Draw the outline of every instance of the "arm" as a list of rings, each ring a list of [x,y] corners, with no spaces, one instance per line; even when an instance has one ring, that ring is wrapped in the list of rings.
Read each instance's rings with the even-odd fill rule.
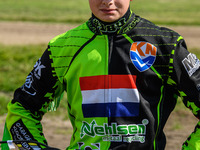
[[[4,131],[3,140],[36,140],[42,143],[47,144],[47,143],[42,131],[42,126],[40,122],[44,114],[46,113],[49,106],[55,99],[62,95],[63,91],[63,87],[59,80],[54,72],[54,69],[50,66],[52,66],[52,61],[49,56],[51,52],[47,49],[43,55],[36,63],[33,69],[27,77],[25,82],[23,86],[19,88],[15,91],[13,100],[8,104],[8,113],[7,117]],[[24,147],[29,146],[25,141],[21,146]],[[5,146],[1,149],[7,149]]]
[[[173,58],[173,75],[171,76],[176,86],[180,96],[182,98],[183,102],[187,108],[189,108],[195,116],[199,119],[200,119],[200,62],[195,55],[190,53],[186,50],[186,46],[184,40],[179,38]],[[182,148],[185,150],[189,150],[200,149],[200,122],[198,122],[193,133],[189,136],[185,143],[184,143]]]

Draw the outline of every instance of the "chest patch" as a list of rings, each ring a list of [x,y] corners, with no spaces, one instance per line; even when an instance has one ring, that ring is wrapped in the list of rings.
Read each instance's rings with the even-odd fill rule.
[[[142,72],[148,69],[152,66],[155,61],[156,57],[157,49],[153,44],[146,42],[139,41],[141,42],[136,42],[132,43],[130,50],[130,57],[132,62],[137,69],[141,72]]]
[[[138,116],[139,114],[139,103],[140,105],[139,93],[136,86],[136,76],[134,75],[98,75],[100,76],[95,76],[81,77],[80,80],[80,84],[82,96],[82,106],[83,114],[85,118],[92,117],[129,117]]]

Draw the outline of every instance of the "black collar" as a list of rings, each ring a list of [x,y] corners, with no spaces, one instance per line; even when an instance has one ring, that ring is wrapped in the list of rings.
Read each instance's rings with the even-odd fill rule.
[[[131,21],[134,21],[134,17],[135,15],[130,11],[130,7],[123,17],[116,21],[111,23],[105,22],[104,22],[100,20],[95,16],[92,13],[92,17],[91,17],[88,22],[88,26],[92,32],[96,33],[97,34],[118,34],[123,32],[125,30],[121,30],[123,29],[128,26],[126,25],[133,22]],[[127,32],[127,29],[126,30]]]

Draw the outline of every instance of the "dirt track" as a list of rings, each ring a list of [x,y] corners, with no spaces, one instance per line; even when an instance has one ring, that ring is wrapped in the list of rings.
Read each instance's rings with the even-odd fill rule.
[[[0,22],[0,43],[2,43],[8,45],[14,45],[35,44],[45,43],[48,44],[49,40],[50,40],[57,35],[58,35],[76,26],[77,25],[61,24],[47,24],[24,22]]]
[[[26,44],[30,44],[47,43],[54,37],[57,35],[62,33],[78,25],[62,24],[47,24],[23,22],[0,22],[0,43],[7,44],[5,45],[14,44],[21,45]],[[185,26],[181,26],[175,27],[171,26],[168,28],[170,28],[176,31],[184,37],[187,42],[187,44],[189,48],[199,47],[200,35],[200,27],[195,26],[195,27],[188,26],[184,27]]]
[[[0,22],[0,43],[7,45],[20,45],[29,44],[48,43],[50,39],[51,39],[57,35],[62,33],[76,26],[77,25],[51,24],[28,23],[18,22]],[[165,129],[167,137],[168,144],[167,145],[166,150],[176,150],[181,149],[181,144],[188,136],[192,132],[195,125],[197,121],[190,113],[184,111],[182,112],[174,112],[169,120]],[[62,116],[53,118],[48,116],[43,120],[44,132],[50,145],[59,147],[59,148],[63,149],[69,144],[70,136],[71,131],[72,133],[71,126],[69,121],[63,121]],[[199,47],[200,35],[200,27],[185,27],[182,26],[178,27],[169,27],[182,35],[185,39],[189,48],[194,48]],[[0,139],[2,136],[3,128],[4,124],[5,116],[0,117]]]

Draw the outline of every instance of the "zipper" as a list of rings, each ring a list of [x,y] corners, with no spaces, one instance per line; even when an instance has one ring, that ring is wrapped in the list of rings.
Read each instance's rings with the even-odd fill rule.
[[[111,103],[112,101],[112,95],[111,91],[112,81],[112,76],[109,76],[110,74],[110,70],[109,72],[110,68],[110,64],[113,51],[113,35],[108,35],[108,41],[109,47],[108,51],[109,49],[108,63],[108,82],[107,80],[108,84],[107,82],[109,88],[108,92],[108,96],[107,99],[108,97],[108,102]],[[111,116],[111,113],[109,109],[109,116]]]

